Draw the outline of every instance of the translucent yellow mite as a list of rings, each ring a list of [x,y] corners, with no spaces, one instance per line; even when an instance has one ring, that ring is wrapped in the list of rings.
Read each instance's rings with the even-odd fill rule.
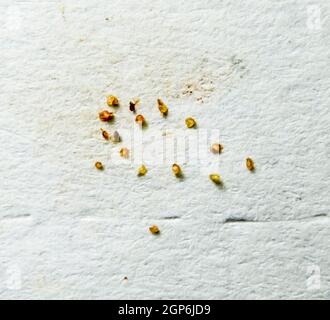
[[[146,167],[143,165],[139,168],[138,172],[138,176],[142,176],[146,175],[147,171],[148,171]]]
[[[105,140],[109,140],[110,138],[110,136],[108,132],[102,129],[100,129],[102,133],[102,135]]]
[[[158,102],[158,106],[159,110],[161,113],[162,114],[165,116],[168,114],[168,108],[166,104],[160,99],[158,99],[157,102]]]
[[[107,104],[109,107],[118,106],[119,106],[119,101],[117,97],[115,96],[111,96],[113,95],[107,97]]]
[[[216,184],[221,184],[222,182],[221,178],[219,174],[210,174],[209,176],[210,180],[214,182]]]
[[[188,128],[192,128],[196,126],[197,125],[196,121],[192,118],[190,117],[189,119],[188,117],[185,121],[186,125]]]
[[[126,148],[122,148],[120,151],[120,156],[124,158],[128,158],[129,154],[129,150]]]
[[[137,115],[135,120],[139,125],[144,126],[145,124],[145,117],[144,119],[143,115]]]
[[[104,168],[102,163],[101,162],[97,162],[96,161],[95,166],[98,170],[103,170]]]
[[[159,228],[157,227],[159,226],[154,225],[150,227],[149,228],[150,232],[153,234],[159,234],[160,232]]]
[[[246,161],[246,166],[248,170],[253,171],[255,168],[254,162],[251,158],[247,158]]]
[[[175,164],[172,165],[172,170],[174,174],[178,177],[182,174],[182,171],[179,165]]]

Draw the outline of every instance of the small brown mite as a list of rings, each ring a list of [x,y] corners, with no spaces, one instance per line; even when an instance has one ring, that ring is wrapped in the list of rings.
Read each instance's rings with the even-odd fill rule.
[[[188,128],[192,128],[196,126],[197,125],[196,121],[192,118],[190,117],[189,119],[188,117],[185,121],[186,125]]]
[[[105,110],[100,112],[99,111],[99,116],[100,120],[104,122],[108,122],[112,120],[114,118],[114,114],[111,112]]]
[[[246,166],[248,170],[253,171],[255,168],[254,162],[251,158],[247,158],[246,161]]]
[[[128,158],[129,154],[129,150],[126,148],[122,148],[120,151],[120,156],[124,158]]]
[[[149,226],[149,231],[153,234],[155,235],[160,233],[160,231],[158,227],[159,226],[154,225],[150,227]]]
[[[95,166],[98,170],[103,170],[104,168],[102,163],[101,162],[97,162],[96,161]]]
[[[106,131],[102,129],[100,129],[102,133],[102,135],[105,140],[109,140],[110,138],[109,133]]]
[[[182,175],[182,171],[179,165],[175,164],[172,165],[172,170],[174,174],[178,177]]]
[[[158,99],[157,102],[158,102],[158,106],[159,110],[163,116],[167,116],[168,112],[168,108],[166,104],[160,99]]]
[[[142,176],[146,175],[147,171],[147,168],[143,165],[139,168],[138,172],[138,176]]]
[[[119,131],[115,131],[112,136],[112,142],[117,143],[119,143],[121,140],[121,138],[118,132]]]
[[[145,117],[144,119],[143,115],[137,115],[135,120],[139,125],[143,126],[145,123]]]
[[[136,105],[138,104],[139,100],[132,100],[131,102],[130,100],[129,106],[129,110],[134,113],[136,112]]]
[[[224,147],[220,144],[213,144],[211,148],[212,152],[217,154],[222,152],[223,148]]]
[[[117,97],[115,96],[111,96],[113,95],[107,97],[107,105],[110,107],[115,107],[119,106],[119,101]]]
[[[214,182],[216,184],[221,184],[222,182],[221,178],[219,174],[210,174],[209,176],[210,180]]]

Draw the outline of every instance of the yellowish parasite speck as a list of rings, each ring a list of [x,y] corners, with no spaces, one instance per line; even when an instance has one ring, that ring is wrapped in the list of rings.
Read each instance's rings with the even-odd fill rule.
[[[196,126],[197,124],[195,120],[192,118],[190,117],[185,120],[186,125],[188,128],[192,128]]]
[[[139,125],[144,126],[145,124],[145,117],[144,119],[143,115],[137,115],[135,120]]]
[[[216,154],[218,154],[222,152],[223,148],[224,147],[220,144],[213,144],[211,148],[211,151]]]
[[[221,184],[222,182],[221,178],[219,174],[210,174],[209,176],[210,180],[216,184]]]
[[[102,135],[105,140],[109,140],[110,136],[108,132],[102,129],[100,129],[102,133]]]
[[[122,148],[120,151],[120,156],[124,158],[128,158],[129,156],[129,150],[126,148]]]
[[[175,164],[172,165],[172,170],[175,176],[176,175],[178,177],[180,177],[182,175],[182,171],[179,165]]]
[[[99,116],[100,120],[104,122],[108,122],[112,120],[114,118],[114,114],[111,112],[105,110],[100,112],[99,111]]]
[[[119,106],[119,101],[117,97],[112,95],[111,95],[107,97],[107,105],[110,107],[115,107]]]
[[[104,168],[102,163],[101,162],[97,162],[96,161],[95,166],[98,170],[103,170]]]
[[[159,110],[163,116],[167,116],[168,112],[168,108],[166,104],[160,99],[158,99],[157,102],[158,102],[158,106]]]
[[[146,165],[142,165],[139,169],[138,172],[138,176],[142,176],[146,175],[147,171],[148,171],[146,167],[144,166]]]
[[[246,161],[246,166],[248,170],[253,171],[255,168],[254,162],[251,158],[247,158]]]
[[[160,231],[158,227],[159,226],[154,225],[150,227],[149,226],[149,231],[153,234],[155,235],[160,233]]]

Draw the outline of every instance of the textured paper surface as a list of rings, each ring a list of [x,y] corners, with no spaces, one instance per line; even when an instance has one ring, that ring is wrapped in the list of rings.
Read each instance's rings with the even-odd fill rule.
[[[174,0],[162,1],[10,1],[0,0],[0,193],[0,298],[105,298],[213,298],[220,299],[243,298],[330,298],[330,248],[329,191],[330,166],[329,55],[330,50],[329,5],[326,1],[221,1],[217,0],[191,1]],[[149,121],[144,144],[162,148],[162,143],[152,140],[155,133],[167,130],[171,136],[183,128],[186,116],[195,116],[200,129],[219,130],[221,142],[225,148],[217,163],[224,181],[224,189],[215,187],[207,178],[212,166],[188,162],[182,165],[186,178],[180,182],[174,178],[168,163],[149,165],[148,176],[141,178],[136,177],[137,163],[112,161],[111,154],[118,151],[126,142],[114,146],[102,140],[97,112],[105,107],[106,94],[117,94],[124,103],[117,111],[117,120],[107,129],[127,132],[136,127],[127,107],[128,101],[135,96],[141,98],[140,110]],[[161,118],[154,103],[161,96],[171,109],[167,120]],[[252,174],[246,170],[244,160],[248,155],[255,160],[257,171]],[[158,224],[162,235],[155,237],[149,233],[148,226]],[[94,161],[102,161],[107,169],[103,172],[95,171]]]

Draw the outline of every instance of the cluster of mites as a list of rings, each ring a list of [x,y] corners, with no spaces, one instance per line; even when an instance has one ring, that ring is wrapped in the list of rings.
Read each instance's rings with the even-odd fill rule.
[[[106,140],[110,140],[116,143],[121,141],[119,133],[115,131],[112,136],[105,130],[101,129],[102,136]],[[114,113],[104,110],[99,113],[99,119],[104,122],[110,122],[115,118]],[[165,117],[168,115],[169,110],[166,104],[159,98],[157,101],[159,112]],[[110,107],[117,107],[120,105],[119,101],[117,97],[111,95],[107,97],[107,105]],[[218,173],[213,173],[208,176],[212,182],[218,185],[222,185],[222,179]],[[173,174],[178,178],[182,177],[182,172],[181,167],[177,164],[173,164],[172,167]],[[214,143],[211,147],[211,151],[214,153],[219,154],[224,150],[222,145],[218,143]],[[137,114],[135,119],[136,123],[142,127],[146,126],[146,121],[143,115]],[[193,128],[197,126],[196,120],[190,117],[185,120],[186,128]],[[248,170],[253,171],[255,170],[254,161],[250,158],[246,158],[246,166]],[[130,100],[129,109],[131,112],[136,113],[136,107],[139,101],[140,100],[135,100],[131,101]],[[144,164],[138,170],[138,176],[142,176],[146,175],[148,170]],[[127,158],[129,157],[129,150],[126,148],[122,148],[120,151],[120,156]],[[158,227],[154,225],[155,226],[150,227],[149,229],[152,234],[158,234],[160,231]],[[96,162],[95,166],[98,170],[102,170],[105,168],[101,162]]]

